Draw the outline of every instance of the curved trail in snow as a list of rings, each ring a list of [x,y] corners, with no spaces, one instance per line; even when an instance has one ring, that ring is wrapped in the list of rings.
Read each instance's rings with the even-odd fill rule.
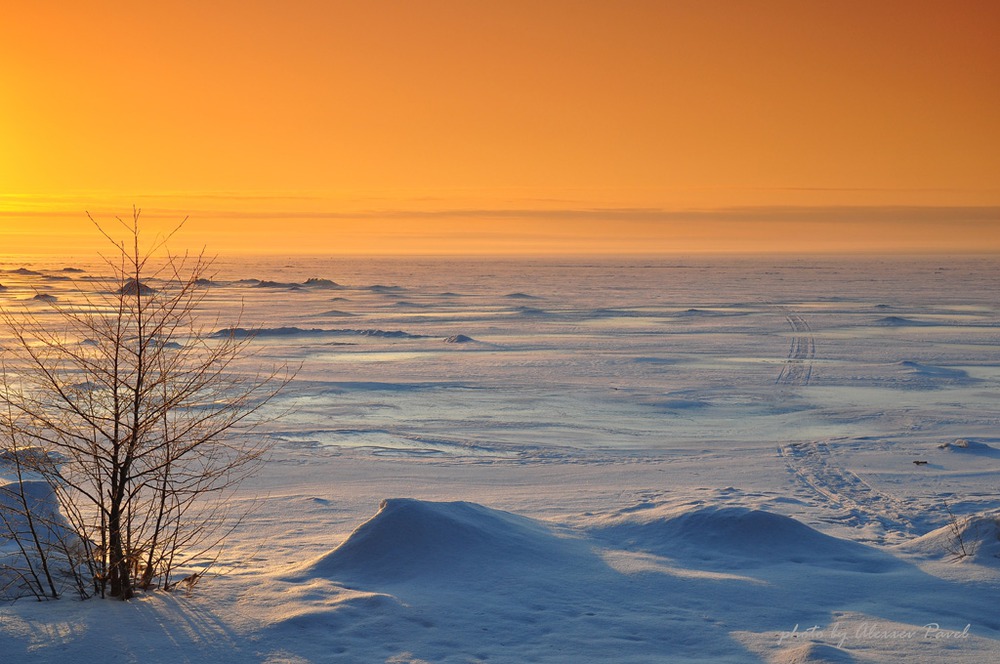
[[[786,320],[792,330],[793,334],[786,360],[782,367],[781,371],[775,381],[775,385],[790,386],[807,386],[811,378],[812,370],[812,361],[815,357],[815,341],[809,324],[798,314],[787,312]]]
[[[791,443],[779,446],[778,452],[800,487],[799,493],[805,498],[819,501],[837,513],[829,521],[861,528],[873,528],[878,531],[877,540],[883,542],[892,533],[914,535],[914,527],[903,504],[896,498],[878,490],[857,474],[847,469],[837,457],[836,446],[824,441]],[[786,321],[793,332],[787,357],[774,384],[783,387],[804,387],[810,383],[815,355],[815,340],[809,323],[799,314],[785,310]]]
[[[857,527],[877,526],[881,533],[876,539],[882,543],[890,533],[900,533],[908,537],[917,534],[905,507],[900,500],[877,489],[860,476],[849,470],[840,463],[834,450],[827,441],[784,444],[777,451],[801,487],[800,492],[810,498],[819,500],[838,513],[829,521]]]

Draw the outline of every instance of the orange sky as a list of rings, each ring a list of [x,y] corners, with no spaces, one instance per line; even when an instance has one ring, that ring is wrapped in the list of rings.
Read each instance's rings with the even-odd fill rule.
[[[0,33],[0,253],[77,252],[96,239],[83,211],[105,218],[140,205],[151,224],[192,216],[182,241],[219,252],[469,253],[892,250],[1000,250],[1000,2],[696,0],[622,1],[216,1],[6,3]]]

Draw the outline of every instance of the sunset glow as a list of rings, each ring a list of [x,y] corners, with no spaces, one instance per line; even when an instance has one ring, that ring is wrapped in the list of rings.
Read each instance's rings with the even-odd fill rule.
[[[0,28],[0,253],[70,253],[98,244],[85,211],[100,219],[129,214],[134,203],[155,228],[190,216],[184,241],[225,253],[407,253],[423,254],[655,253],[727,251],[1000,251],[1000,5],[994,2],[439,2],[165,2],[12,3]]]

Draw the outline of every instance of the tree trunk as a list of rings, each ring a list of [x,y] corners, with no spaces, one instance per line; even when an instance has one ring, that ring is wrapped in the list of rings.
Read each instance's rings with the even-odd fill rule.
[[[109,569],[110,595],[125,600],[131,599],[133,595],[129,563],[124,554],[122,521],[121,514],[121,497],[113,496],[108,522],[109,545],[110,551]]]

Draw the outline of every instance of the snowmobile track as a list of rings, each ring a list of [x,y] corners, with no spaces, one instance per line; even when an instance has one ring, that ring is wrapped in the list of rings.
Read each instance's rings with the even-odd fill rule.
[[[798,314],[786,313],[786,320],[791,328],[793,334],[787,358],[774,384],[785,386],[808,386],[812,373],[812,361],[815,357],[815,341],[809,324]]]

